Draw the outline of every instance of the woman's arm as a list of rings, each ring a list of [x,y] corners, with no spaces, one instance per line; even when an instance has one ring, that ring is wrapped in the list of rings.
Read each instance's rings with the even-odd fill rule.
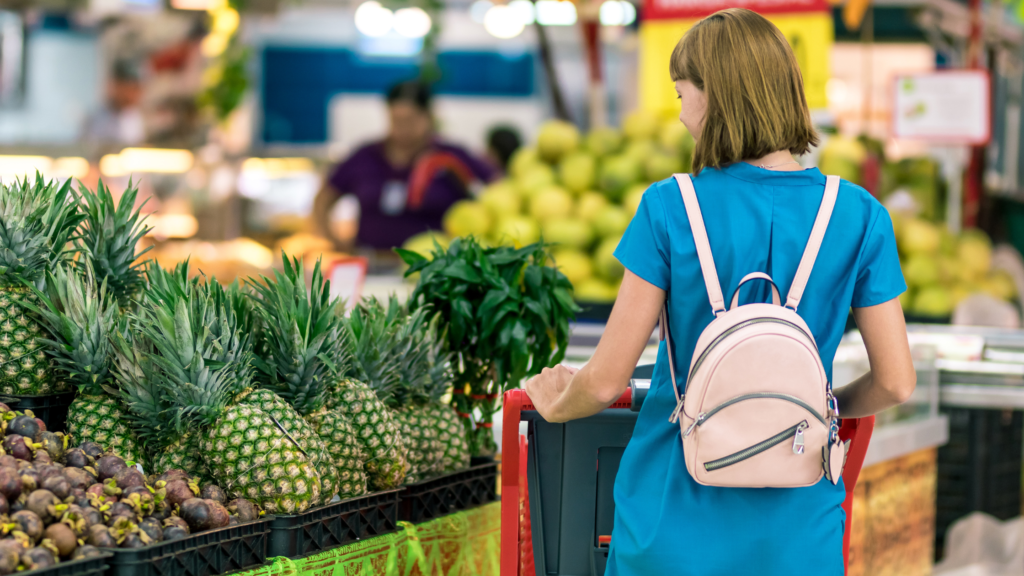
[[[563,422],[593,415],[605,409],[619,398],[627,386],[639,359],[650,338],[665,299],[665,292],[632,273],[627,269],[606,328],[593,357],[583,368],[577,371],[563,366],[547,369],[526,383],[525,388],[537,411],[549,422]]]
[[[867,350],[871,370],[853,382],[837,390],[835,394],[838,402],[840,417],[865,417],[902,403],[909,399],[916,386],[916,373],[911,356],[903,313],[898,298],[885,303],[865,308],[854,308],[853,313]]]

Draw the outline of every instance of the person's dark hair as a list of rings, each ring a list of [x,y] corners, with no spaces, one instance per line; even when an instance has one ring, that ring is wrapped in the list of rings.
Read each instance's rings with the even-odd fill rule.
[[[521,138],[518,131],[511,127],[505,126],[499,126],[490,130],[487,140],[488,148],[494,152],[501,164],[502,170],[506,170],[510,159],[514,152],[519,149],[522,143]]]
[[[431,106],[432,96],[429,85],[417,80],[412,80],[399,83],[391,87],[387,92],[386,101],[389,106],[399,102],[412,104],[424,111],[429,111]]]

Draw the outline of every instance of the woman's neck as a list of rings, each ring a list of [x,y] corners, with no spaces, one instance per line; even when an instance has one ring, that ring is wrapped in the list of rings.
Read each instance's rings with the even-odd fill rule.
[[[408,145],[400,145],[389,139],[385,141],[385,155],[389,163],[396,168],[404,168],[410,166],[417,156],[430,145],[430,141]]]
[[[792,154],[787,150],[781,150],[771,153],[760,158],[743,160],[745,162],[763,168],[776,171],[798,171],[804,168],[798,163],[797,163]]]

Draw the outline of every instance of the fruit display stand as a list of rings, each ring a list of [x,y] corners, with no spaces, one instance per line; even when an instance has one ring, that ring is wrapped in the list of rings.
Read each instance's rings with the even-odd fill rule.
[[[35,417],[40,419],[45,423],[47,430],[54,432],[66,432],[68,410],[76,395],[75,391],[66,393],[34,396],[28,395],[0,395],[0,401],[18,411],[31,411]]]
[[[364,539],[391,533],[398,529],[399,490],[392,490],[350,499],[315,508],[298,515],[279,515],[270,520],[270,536],[268,556],[275,557],[301,558]]]
[[[460,511],[470,509],[497,500],[498,466],[494,461],[479,462],[467,469],[444,475],[406,486],[402,492],[399,508],[399,517],[403,522],[420,523]]]
[[[108,563],[111,557],[110,554],[105,553],[98,556],[76,560],[62,562],[49,568],[32,570],[21,572],[18,574],[34,576],[103,576],[109,569]]]

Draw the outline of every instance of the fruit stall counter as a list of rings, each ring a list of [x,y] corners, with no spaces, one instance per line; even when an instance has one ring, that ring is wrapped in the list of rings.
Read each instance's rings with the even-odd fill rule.
[[[270,559],[267,564],[256,569],[241,573],[236,576],[321,576],[325,574],[352,576],[498,576],[500,537],[500,503],[492,503],[477,508],[452,514],[416,525],[402,522],[398,531],[329,550],[313,556],[296,560],[280,557]]]

